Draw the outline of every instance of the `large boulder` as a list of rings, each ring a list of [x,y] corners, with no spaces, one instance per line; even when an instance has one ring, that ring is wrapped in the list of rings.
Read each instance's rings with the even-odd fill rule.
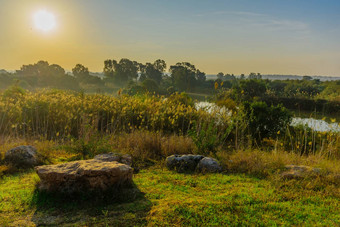
[[[9,164],[18,168],[30,168],[35,166],[38,165],[38,161],[36,149],[32,146],[19,146],[9,150],[5,153],[4,161]]]
[[[320,174],[321,170],[318,168],[313,168],[308,166],[300,165],[287,165],[286,164],[285,169],[281,174],[281,177],[284,179],[299,179],[304,178],[310,176],[316,176]]]
[[[216,159],[208,157],[204,157],[206,158],[201,159],[197,166],[197,170],[200,172],[205,173],[217,173],[222,171],[222,168],[220,164]]]
[[[36,167],[35,169],[41,181],[38,189],[51,192],[74,193],[88,191],[105,191],[118,189],[122,186],[128,185],[132,183],[133,170],[130,166],[114,161],[110,162],[94,159],[89,160],[84,160],[55,165],[49,165]]]
[[[109,154],[104,154],[96,155],[94,158],[94,159],[103,161],[110,162],[114,161],[125,164],[131,166],[132,164],[132,157],[130,155],[126,154],[123,155],[115,153],[107,153]]]
[[[188,154],[190,155],[174,155],[167,157],[166,161],[166,165],[168,169],[173,170],[175,170],[180,173],[188,172],[192,172],[195,171],[198,164],[204,157],[205,156],[199,155],[194,155]]]

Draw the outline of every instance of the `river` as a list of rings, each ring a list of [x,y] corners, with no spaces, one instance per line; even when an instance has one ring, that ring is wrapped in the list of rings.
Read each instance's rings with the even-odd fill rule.
[[[329,123],[324,120],[317,119],[311,118],[307,118],[293,117],[291,124],[291,126],[297,127],[295,126],[301,125],[304,127],[308,127],[315,131],[320,132],[331,132],[329,131],[336,132],[340,132],[340,124],[335,122],[333,123]],[[209,112],[216,112],[216,109],[219,109],[219,112],[223,112],[227,111],[227,109],[218,107],[214,103],[204,102],[199,102],[194,105],[198,109],[204,109]]]

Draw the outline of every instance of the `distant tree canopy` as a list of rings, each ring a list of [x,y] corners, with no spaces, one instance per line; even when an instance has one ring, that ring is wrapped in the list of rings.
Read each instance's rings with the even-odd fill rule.
[[[147,79],[153,80],[159,84],[161,83],[163,74],[166,69],[166,64],[164,60],[157,60],[153,63],[148,63],[144,64],[129,60],[130,59],[123,58],[118,62],[115,60],[104,60],[104,67],[103,72],[106,79],[119,84],[125,84],[131,80],[135,80],[135,81],[139,78],[140,81],[143,81]]]
[[[104,83],[99,77],[90,75],[89,69],[81,64],[77,64],[72,70],[72,72],[74,76],[78,81],[79,82],[83,84],[101,85],[105,84]]]
[[[154,93],[162,95],[169,95],[179,92],[184,92],[197,93],[201,97],[205,95],[209,96],[214,94],[223,97],[225,92],[227,98],[231,99],[235,102],[239,102],[259,100],[275,103],[283,101],[289,104],[289,99],[322,99],[340,101],[340,81],[322,81],[309,76],[304,76],[299,79],[289,80],[276,80],[262,79],[261,73],[251,73],[246,76],[242,73],[239,77],[232,74],[221,72],[217,74],[217,80],[207,80],[205,73],[196,68],[196,66],[188,62],[180,62],[167,68],[167,64],[164,60],[158,59],[153,62],[141,63],[124,58],[119,61],[113,60],[104,60],[103,76],[99,73],[91,73],[87,67],[81,64],[77,64],[72,70],[73,75],[66,73],[65,69],[56,64],[50,64],[46,61],[40,61],[34,64],[23,65],[20,69],[13,73],[6,72],[5,70],[0,70],[0,90],[3,90],[12,85],[17,85],[25,89],[46,88],[50,88],[80,90],[81,89],[88,92],[106,92],[111,93],[123,88],[123,92],[130,94],[147,93]]]
[[[152,64],[150,63],[146,63],[145,65],[141,64],[139,65],[140,69],[140,81],[143,81],[147,79],[153,80],[160,84],[162,80],[163,74],[166,68],[166,64],[164,60],[159,60],[161,59],[157,60]]]
[[[88,76],[89,78],[90,74],[88,68],[87,68],[81,64],[77,64],[72,70],[73,75],[78,79],[81,80],[85,80]]]
[[[124,84],[128,82],[130,80],[137,79],[140,66],[138,62],[129,60],[130,59],[123,58],[118,62],[115,60],[105,60],[104,63],[104,68],[103,73],[104,71],[104,76],[108,79],[110,79],[117,83]]]
[[[27,76],[37,76],[35,77],[46,76],[63,75],[65,74],[65,70],[60,66],[55,64],[51,65],[46,61],[40,61],[35,64],[23,65],[20,70],[17,70],[18,75]]]
[[[205,73],[204,73],[199,70],[193,65],[187,62],[183,62],[181,63],[177,63],[176,65],[170,66],[170,69],[171,77],[175,86],[181,91],[185,91],[183,90],[189,91],[194,87],[205,81],[206,79]]]
[[[66,74],[64,69],[60,66],[56,64],[51,65],[46,61],[40,61],[35,64],[23,65],[20,70],[17,70],[16,73],[19,79],[22,79],[28,83],[32,87],[53,87],[57,88],[76,89],[79,87],[73,77]]]
[[[249,74],[248,79],[258,79],[258,80],[262,79],[262,75],[259,73],[253,73],[253,72]]]
[[[221,72],[217,74],[217,79],[222,80],[220,81],[234,80],[237,78],[233,75],[235,74],[225,74]]]
[[[257,97],[261,97],[265,94],[267,89],[266,86],[265,82],[261,80],[257,80],[253,79],[251,80],[241,80],[238,86],[237,86],[233,89],[234,95],[235,96],[237,100],[241,100],[248,101],[252,100]]]

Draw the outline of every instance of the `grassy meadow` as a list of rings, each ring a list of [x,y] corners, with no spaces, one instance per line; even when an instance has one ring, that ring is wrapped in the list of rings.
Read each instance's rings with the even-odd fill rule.
[[[130,96],[124,95],[113,96],[54,90],[45,90],[30,92],[17,88],[13,88],[0,94],[0,226],[11,226],[61,225],[70,226],[203,226],[276,225],[335,226],[340,224],[339,206],[340,202],[340,160],[340,133],[334,132],[322,133],[300,127],[295,128],[287,126],[282,130],[275,132],[275,137],[256,139],[249,133],[249,128],[242,112],[236,109],[231,113],[220,108],[209,111],[195,108],[194,102],[185,94],[176,94],[166,98],[161,96],[149,95]],[[20,170],[6,164],[2,160],[6,151],[18,145],[31,145],[36,146],[41,164],[52,164],[91,158],[100,153],[115,152],[130,154],[134,159],[133,167],[139,172],[134,175],[134,187],[127,189],[119,196],[113,199],[97,198],[85,194],[76,198],[67,198],[63,196],[42,193],[35,189],[39,179],[33,170]],[[180,174],[166,170],[164,163],[166,157],[173,154],[188,154],[188,153],[209,155],[219,160],[225,170],[219,174]],[[321,168],[320,174],[302,179],[286,180],[279,176],[287,164],[304,165]]]
[[[72,200],[41,194],[34,189],[38,178],[34,172],[21,173],[6,177],[1,182],[0,197],[2,201],[0,206],[1,216],[0,225],[5,226],[65,225],[70,226],[191,226],[260,225],[273,226],[277,225],[334,226],[338,225],[340,221],[339,210],[339,196],[318,187],[309,186],[310,182],[286,181],[263,179],[243,174],[215,174],[211,175],[185,174],[174,173],[159,167],[153,167],[142,171],[134,176],[136,190],[128,191],[121,200],[111,201],[104,200],[94,201],[86,197],[76,200]],[[339,190],[335,186],[331,190]]]

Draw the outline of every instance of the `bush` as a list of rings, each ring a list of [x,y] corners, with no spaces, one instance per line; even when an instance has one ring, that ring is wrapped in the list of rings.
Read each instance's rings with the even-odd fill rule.
[[[246,116],[245,120],[249,129],[251,136],[259,142],[264,138],[274,137],[284,131],[291,121],[292,115],[288,110],[281,105],[273,106],[269,106],[263,102],[254,102],[250,103],[246,101],[243,105],[243,110]]]
[[[173,94],[168,98],[168,102],[177,105],[181,105],[194,107],[194,103],[191,97],[189,97],[186,93],[182,92],[183,93],[177,93]]]

